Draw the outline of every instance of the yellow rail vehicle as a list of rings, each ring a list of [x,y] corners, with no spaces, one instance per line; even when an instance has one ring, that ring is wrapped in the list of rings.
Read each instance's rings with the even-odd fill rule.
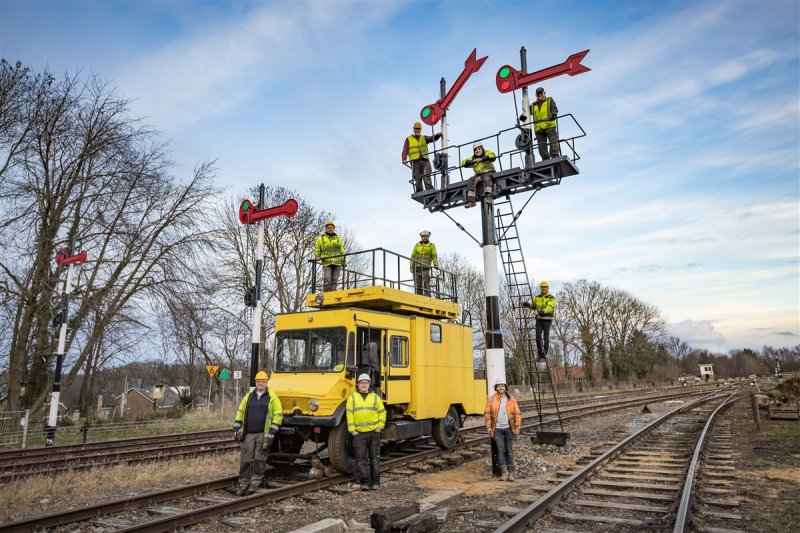
[[[284,409],[284,420],[271,455],[273,461],[292,460],[299,457],[304,442],[316,442],[322,452],[326,447],[331,466],[343,472],[354,471],[354,457],[346,425],[345,402],[354,391],[357,376],[367,372],[387,408],[387,423],[381,439],[392,442],[430,435],[442,449],[456,445],[460,428],[467,415],[482,414],[487,388],[483,371],[473,368],[473,327],[456,322],[460,308],[455,302],[403,291],[403,281],[389,282],[388,286],[374,285],[326,292],[323,298],[310,294],[306,302],[311,311],[278,315],[276,319],[273,371],[269,386],[279,395]]]

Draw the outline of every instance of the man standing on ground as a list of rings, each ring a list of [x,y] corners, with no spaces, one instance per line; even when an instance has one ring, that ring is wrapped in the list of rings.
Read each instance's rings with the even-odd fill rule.
[[[241,443],[239,483],[235,493],[241,497],[258,489],[263,479],[266,469],[266,463],[268,451],[283,419],[281,402],[276,394],[267,388],[269,376],[264,370],[257,372],[255,379],[255,389],[247,393],[241,402],[237,411],[233,428],[235,439]]]
[[[410,159],[412,167],[412,178],[414,182],[414,193],[418,192],[422,190],[422,184],[424,179],[425,189],[428,190],[433,188],[431,177],[431,167],[428,156],[428,149],[427,144],[439,139],[443,135],[439,132],[432,136],[425,136],[421,135],[421,124],[417,121],[413,126],[413,134],[408,136],[405,140],[401,156],[404,166]]]
[[[380,470],[379,457],[381,432],[385,425],[386,419],[386,412],[383,402],[375,392],[369,392],[371,380],[368,374],[361,374],[358,378],[357,389],[348,399],[346,405],[346,415],[348,430],[353,437],[353,446],[355,450],[357,466],[357,476],[361,485],[361,490],[376,490],[380,488]]]

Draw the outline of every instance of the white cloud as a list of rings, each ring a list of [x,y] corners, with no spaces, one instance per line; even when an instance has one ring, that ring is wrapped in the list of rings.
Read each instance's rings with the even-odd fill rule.
[[[674,337],[675,335],[694,348],[705,349],[715,353],[727,353],[729,348],[723,335],[715,329],[713,321],[707,320],[699,321],[686,320],[677,323],[667,324]]]

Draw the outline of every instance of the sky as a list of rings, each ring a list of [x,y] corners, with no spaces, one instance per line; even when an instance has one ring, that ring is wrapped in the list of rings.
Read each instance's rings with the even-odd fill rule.
[[[429,213],[411,198],[410,171],[400,164],[402,144],[423,107],[438,100],[440,77],[453,84],[473,48],[488,61],[463,87],[447,113],[449,144],[467,144],[515,125],[515,96],[498,93],[494,78],[501,65],[519,66],[520,47],[526,47],[529,73],[562,62],[569,54],[590,49],[583,63],[593,70],[577,76],[558,76],[542,83],[562,114],[571,114],[588,135],[576,141],[579,173],[537,194],[517,221],[530,281],[548,280],[555,291],[565,282],[585,278],[623,289],[661,309],[672,333],[693,346],[723,353],[735,348],[798,345],[800,332],[800,21],[797,0],[720,1],[476,1],[314,0],[277,1],[143,0],[3,0],[0,4],[0,57],[40,70],[98,76],[131,100],[131,110],[168,140],[178,175],[188,176],[199,161],[216,160],[219,186],[237,200],[258,183],[288,186],[320,210],[326,211],[365,248],[383,247],[408,256],[422,229],[429,229],[440,254],[458,253],[482,269],[482,249],[442,213]],[[480,241],[480,211],[458,208],[448,213]],[[514,204],[521,207],[528,195],[515,195]],[[575,130],[560,119],[562,135]]]

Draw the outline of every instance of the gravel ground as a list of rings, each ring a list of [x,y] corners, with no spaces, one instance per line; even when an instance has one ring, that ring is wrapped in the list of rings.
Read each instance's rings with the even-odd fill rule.
[[[501,482],[490,475],[490,459],[486,456],[443,471],[404,476],[385,473],[381,490],[362,493],[356,490],[342,494],[325,490],[271,504],[239,514],[246,521],[234,527],[217,520],[194,527],[193,531],[224,532],[235,531],[286,532],[329,517],[366,522],[374,509],[415,501],[443,489],[458,489],[465,493],[448,503],[448,521],[436,530],[443,533],[474,531],[477,521],[503,522],[508,518],[497,510],[504,505],[523,506],[512,498],[519,493],[532,494],[532,487],[554,477],[561,467],[571,465],[594,448],[618,441],[662,413],[679,406],[675,401],[648,405],[652,413],[644,414],[637,408],[570,421],[564,428],[571,434],[566,447],[532,444],[526,435],[515,441],[515,457],[519,472],[516,483]],[[732,432],[741,489],[742,511],[747,523],[742,529],[750,531],[796,531],[789,526],[797,523],[800,498],[800,421],[770,421],[762,414],[762,432],[756,432],[748,402],[739,402],[725,414],[736,430]],[[186,462],[186,477],[159,478],[159,465],[136,466],[142,480],[139,484],[127,483],[115,489],[99,482],[100,488],[94,494],[101,493],[104,501],[186,482],[234,474],[237,457],[233,454],[226,454],[199,465]],[[15,502],[14,517],[30,516],[42,513],[42,499],[46,499],[49,512],[71,507],[85,499],[74,494],[65,497],[58,480],[50,485],[50,493],[33,491],[27,505]],[[0,504],[4,498],[4,491],[0,488]]]

